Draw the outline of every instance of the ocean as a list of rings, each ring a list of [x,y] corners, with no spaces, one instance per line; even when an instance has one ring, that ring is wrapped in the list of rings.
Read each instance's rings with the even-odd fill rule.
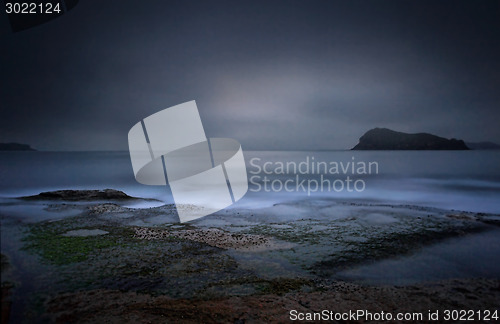
[[[345,201],[363,201],[392,204],[406,204],[485,213],[500,213],[500,151],[244,151],[250,190],[232,207],[257,208],[269,206],[276,203],[325,197]],[[144,207],[173,202],[169,188],[165,186],[149,186],[138,183],[134,177],[128,152],[0,152],[0,198],[8,198],[38,194],[43,191],[66,189],[98,189],[111,188],[123,191],[132,196],[157,199],[161,202],[136,205],[135,207]],[[371,170],[367,168],[371,162]]]
[[[348,254],[356,246],[360,255],[371,255],[368,241],[383,242],[400,232],[408,234],[425,233],[428,228],[443,231],[442,224],[452,224],[458,228],[467,222],[440,217],[448,214],[425,208],[421,211],[405,205],[434,207],[440,209],[500,214],[500,151],[244,151],[249,184],[247,194],[228,209],[239,209],[234,212],[226,211],[196,221],[195,227],[218,227],[227,230],[267,230],[278,235],[290,234],[305,239],[290,249],[251,254],[219,250],[219,254],[239,262],[241,269],[250,269],[261,276],[300,275],[311,270],[327,271],[332,267],[320,265]],[[32,252],[25,250],[29,228],[42,228],[47,224],[87,228],[89,223],[61,223],[56,220],[81,214],[78,208],[63,209],[59,212],[50,211],[46,202],[27,202],[10,199],[16,197],[34,195],[44,191],[67,189],[100,189],[111,188],[123,191],[131,196],[157,199],[153,201],[132,202],[126,207],[145,208],[174,202],[168,186],[149,186],[140,184],[135,180],[128,152],[0,152],[0,204],[2,252],[13,266],[6,278],[14,283],[12,318],[20,321],[28,310],[32,312],[39,299],[70,288],[74,277],[89,273],[86,267],[98,267],[100,263],[72,263],[63,267],[62,273],[73,270],[70,282],[61,281],[60,269]],[[484,230],[446,239],[426,242],[425,247],[416,242],[408,253],[397,253],[398,249],[386,257],[327,273],[329,278],[378,285],[403,285],[457,278],[498,278],[500,267],[497,261],[500,250],[500,230],[495,225],[482,225]],[[102,258],[98,253],[93,260],[129,262],[128,257],[121,261],[121,253],[135,253],[131,247],[119,253],[114,250]],[[109,216],[125,222],[130,213]],[[172,276],[166,275],[160,279],[168,283]],[[487,215],[488,219],[499,220],[498,216]],[[109,277],[107,284],[114,284],[114,277]],[[126,279],[135,282],[133,275]],[[115,266],[105,266],[118,271]],[[233,271],[229,268],[219,272]],[[475,226],[480,223],[468,222]]]

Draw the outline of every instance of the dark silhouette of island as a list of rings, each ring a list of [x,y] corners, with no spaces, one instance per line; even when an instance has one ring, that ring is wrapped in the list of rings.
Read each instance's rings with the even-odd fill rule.
[[[484,141],[486,142],[467,142],[466,144],[470,149],[475,150],[493,150],[500,149],[500,145],[492,142]]]
[[[0,151],[37,151],[29,146],[31,145],[17,143],[0,143]]]
[[[38,195],[30,196],[20,197],[21,199],[30,200],[55,200],[78,201],[106,200],[127,200],[138,199],[138,198],[130,196],[123,192],[118,190],[110,189],[105,189],[103,190],[61,190],[46,192],[42,192]]]
[[[385,128],[374,128],[365,133],[360,139],[359,142],[352,150],[466,150],[470,149],[466,145],[463,140],[449,139],[426,133],[409,134],[395,131]]]

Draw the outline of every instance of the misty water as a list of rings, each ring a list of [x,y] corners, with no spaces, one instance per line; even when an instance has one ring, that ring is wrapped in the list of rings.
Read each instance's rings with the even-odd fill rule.
[[[453,278],[497,278],[500,274],[500,263],[498,259],[500,255],[500,229],[493,229],[488,231],[473,234],[459,238],[453,238],[425,247],[410,255],[388,259],[342,271],[336,274],[336,278],[346,280],[371,284],[404,285],[442,280]]]
[[[326,151],[318,152],[296,151],[244,151],[249,179],[253,179],[249,185],[249,191],[234,207],[246,207],[255,208],[285,201],[293,201],[308,197],[312,199],[325,197],[343,200],[355,200],[375,201],[386,203],[409,204],[478,212],[500,213],[500,151]],[[169,188],[164,186],[144,186],[135,181],[128,152],[0,152],[0,199],[37,194],[43,191],[66,189],[98,189],[111,188],[121,190],[132,196],[157,199],[166,203],[173,203]],[[317,162],[334,162],[338,164],[377,162],[379,173],[366,174],[352,173],[350,167],[345,175],[340,168],[339,174],[326,173],[322,176],[326,179],[344,181],[347,176],[352,180],[363,180],[365,186],[363,191],[329,190],[308,192],[301,187],[297,190],[279,190],[279,183],[265,191],[263,186],[259,186],[266,176],[270,181],[278,179],[282,183],[288,179],[295,179],[296,174],[284,174],[257,172],[267,163],[266,170],[276,170],[279,162],[298,164],[312,161]],[[300,180],[315,179],[320,182],[320,174],[312,174],[310,169],[309,174],[299,173]]]
[[[320,200],[325,198],[347,202],[351,201],[378,204],[413,205],[433,207],[449,210],[500,214],[500,151],[324,151],[318,152],[296,151],[245,151],[245,157],[250,184],[248,193],[229,209],[256,209],[267,208],[275,204]],[[19,203],[14,197],[34,195],[44,191],[67,189],[100,189],[111,188],[123,191],[131,196],[156,199],[156,202],[142,202],[129,205],[136,208],[150,207],[174,202],[167,186],[144,186],[135,181],[128,152],[0,152],[0,213],[2,217],[2,251],[18,250],[20,233],[13,231],[6,235],[8,228],[17,226],[16,219],[23,223],[29,223],[73,216],[75,212],[46,213],[44,204],[39,202]],[[472,234],[436,244],[409,256],[379,262],[350,270],[341,274],[341,278],[374,283],[412,283],[426,280],[476,276],[497,277],[500,273],[496,260],[499,255],[500,234],[497,228],[489,232]],[[291,185],[288,190],[279,186],[287,180],[293,180],[298,176],[300,181],[326,179],[344,181],[348,175],[352,181],[363,180],[363,190],[307,190]],[[305,164],[312,165],[312,161],[343,165],[376,162],[376,171],[363,173],[348,167],[345,172],[315,172],[305,169]],[[279,219],[294,221],[293,208],[287,208]],[[302,163],[302,171],[282,170],[280,165],[298,166]],[[315,212],[305,205],[300,207],[301,215]],[[386,222],[385,216],[379,216],[374,222]],[[271,186],[264,190],[264,176]],[[21,264],[19,256],[11,261]],[[25,260],[30,260],[24,251]],[[478,256],[483,262],[477,262]]]

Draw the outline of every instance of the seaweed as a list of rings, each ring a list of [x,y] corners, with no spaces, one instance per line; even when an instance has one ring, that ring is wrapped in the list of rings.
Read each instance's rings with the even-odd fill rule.
[[[41,255],[42,260],[52,264],[59,265],[85,261],[92,254],[97,254],[110,247],[125,245],[131,243],[134,239],[132,230],[125,228],[103,227],[109,234],[103,235],[82,237],[70,236],[63,236],[63,234],[69,230],[63,226],[62,222],[45,222],[47,223],[36,224],[29,227],[28,234],[23,240],[25,244],[22,249]],[[87,226],[78,229],[92,229]]]

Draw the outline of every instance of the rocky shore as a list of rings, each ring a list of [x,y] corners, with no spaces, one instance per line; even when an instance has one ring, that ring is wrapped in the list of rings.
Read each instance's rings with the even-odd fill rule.
[[[121,191],[116,190],[112,189],[106,189],[102,190],[61,190],[46,192],[41,192],[40,194],[31,196],[20,197],[20,199],[29,200],[49,200],[72,201],[84,201],[107,200],[127,200],[138,199],[138,198],[130,196]]]
[[[327,310],[336,313],[347,313],[351,311],[363,310],[373,313],[384,311],[393,314],[408,312],[422,314],[425,318],[429,311],[440,311],[461,309],[468,310],[497,310],[500,303],[500,280],[475,280],[453,280],[431,284],[402,287],[372,287],[343,282],[336,282],[324,287],[321,291],[307,292],[295,292],[282,295],[270,294],[239,297],[218,298],[209,300],[185,299],[174,299],[163,296],[158,297],[132,292],[122,292],[114,290],[94,290],[61,295],[47,302],[47,308],[50,313],[50,319],[56,323],[94,323],[98,322],[115,323],[285,323],[290,321],[292,310],[305,314]],[[335,323],[357,323],[366,322],[389,323],[412,322],[432,322],[427,320],[403,321],[333,321]],[[450,323],[442,317],[432,323]]]
[[[272,238],[260,235],[233,233],[227,232],[217,228],[201,229],[175,230],[144,228],[135,228],[136,238],[150,240],[158,240],[173,237],[207,244],[207,245],[224,249],[232,249],[240,251],[249,251],[254,252],[278,249],[292,248],[293,244],[284,242],[280,242]]]
[[[492,309],[499,306],[500,283],[498,277],[438,280],[404,286],[367,284],[339,280],[338,274],[342,271],[388,259],[410,256],[424,248],[437,243],[498,229],[500,216],[415,206],[401,206],[327,200],[284,203],[261,209],[236,209],[220,212],[191,223],[178,223],[174,205],[140,209],[127,208],[124,204],[132,197],[116,190],[82,191],[65,191],[38,194],[35,198],[8,201],[9,208],[30,206],[38,216],[41,212],[47,220],[27,223],[1,212],[3,242],[10,243],[2,248],[2,308],[9,310],[11,321],[71,323],[119,322],[232,323],[287,322],[292,309],[302,312],[318,312],[325,309],[338,312],[361,309],[390,312],[410,311],[419,312],[441,309]]]

